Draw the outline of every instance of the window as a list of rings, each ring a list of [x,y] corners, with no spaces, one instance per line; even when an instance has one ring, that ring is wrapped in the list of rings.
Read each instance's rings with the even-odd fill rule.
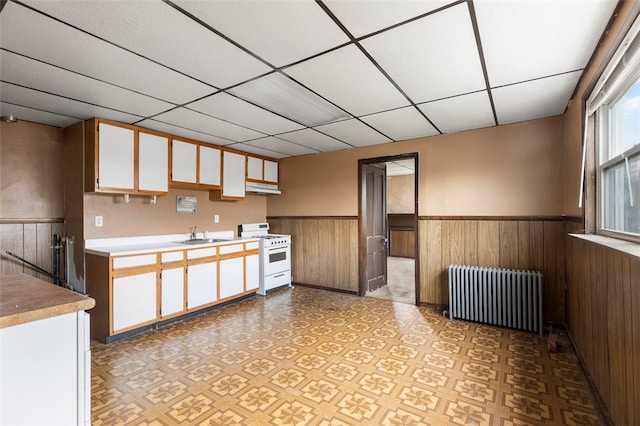
[[[589,122],[586,117],[595,116],[596,156],[594,165],[597,173],[596,198],[596,224],[597,232],[604,235],[640,242],[640,16],[637,16],[597,82],[586,104],[585,125]],[[583,150],[583,167],[585,157]],[[585,138],[587,133],[585,126]]]
[[[619,90],[598,108],[597,113],[598,126],[599,170],[599,228],[602,233],[620,237],[640,240],[640,69],[634,69],[629,78],[618,84]]]

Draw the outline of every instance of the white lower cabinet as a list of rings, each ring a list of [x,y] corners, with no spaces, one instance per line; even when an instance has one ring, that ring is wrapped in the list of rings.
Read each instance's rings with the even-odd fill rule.
[[[212,303],[217,300],[217,262],[207,262],[188,266],[187,275],[187,309],[192,310],[200,306]]]
[[[113,279],[113,333],[146,323],[155,321],[157,312],[156,272],[139,274],[116,278]]]
[[[179,268],[163,269],[161,273],[161,290],[160,313],[160,318],[167,318],[183,311],[185,306],[184,295],[184,267],[177,267]]]
[[[220,299],[223,299],[240,294],[244,292],[244,256],[240,257],[237,257],[226,259],[220,261]]]
[[[259,267],[259,254],[255,254],[246,256],[245,261],[245,291],[257,290],[259,287],[260,274]]]
[[[91,357],[89,337],[89,320],[84,311],[79,311],[7,327],[0,329],[0,340],[2,348],[0,352],[0,425],[27,425],[31,426],[68,425],[85,426],[91,424],[90,388],[91,370]]]

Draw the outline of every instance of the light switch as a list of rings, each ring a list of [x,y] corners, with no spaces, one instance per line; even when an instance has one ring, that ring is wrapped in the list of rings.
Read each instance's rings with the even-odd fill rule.
[[[219,215],[215,214],[217,215],[214,215],[214,223],[219,223],[220,219]]]
[[[103,225],[103,216],[95,216],[95,226],[98,227],[102,227]]]

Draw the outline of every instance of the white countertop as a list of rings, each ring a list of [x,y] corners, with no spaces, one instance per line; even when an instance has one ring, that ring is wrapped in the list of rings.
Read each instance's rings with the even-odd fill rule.
[[[216,239],[223,239],[226,241],[197,244],[185,244],[180,242],[190,239],[190,234],[175,234],[133,237],[124,237],[92,239],[85,240],[85,253],[106,257],[113,256],[153,253],[178,250],[195,249],[209,247],[237,242],[259,241],[259,238],[236,238],[233,231],[221,231],[217,232],[207,232],[206,237]],[[204,238],[204,233],[197,233],[196,238]]]

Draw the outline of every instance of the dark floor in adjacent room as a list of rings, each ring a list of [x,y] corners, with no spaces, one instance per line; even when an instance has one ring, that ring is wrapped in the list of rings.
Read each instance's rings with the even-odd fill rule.
[[[390,301],[298,287],[252,298],[158,330],[107,345],[92,342],[92,425],[322,425],[568,425],[600,423],[589,389],[566,340],[561,337],[558,354],[548,353],[545,340],[533,334],[447,319],[434,310]]]

